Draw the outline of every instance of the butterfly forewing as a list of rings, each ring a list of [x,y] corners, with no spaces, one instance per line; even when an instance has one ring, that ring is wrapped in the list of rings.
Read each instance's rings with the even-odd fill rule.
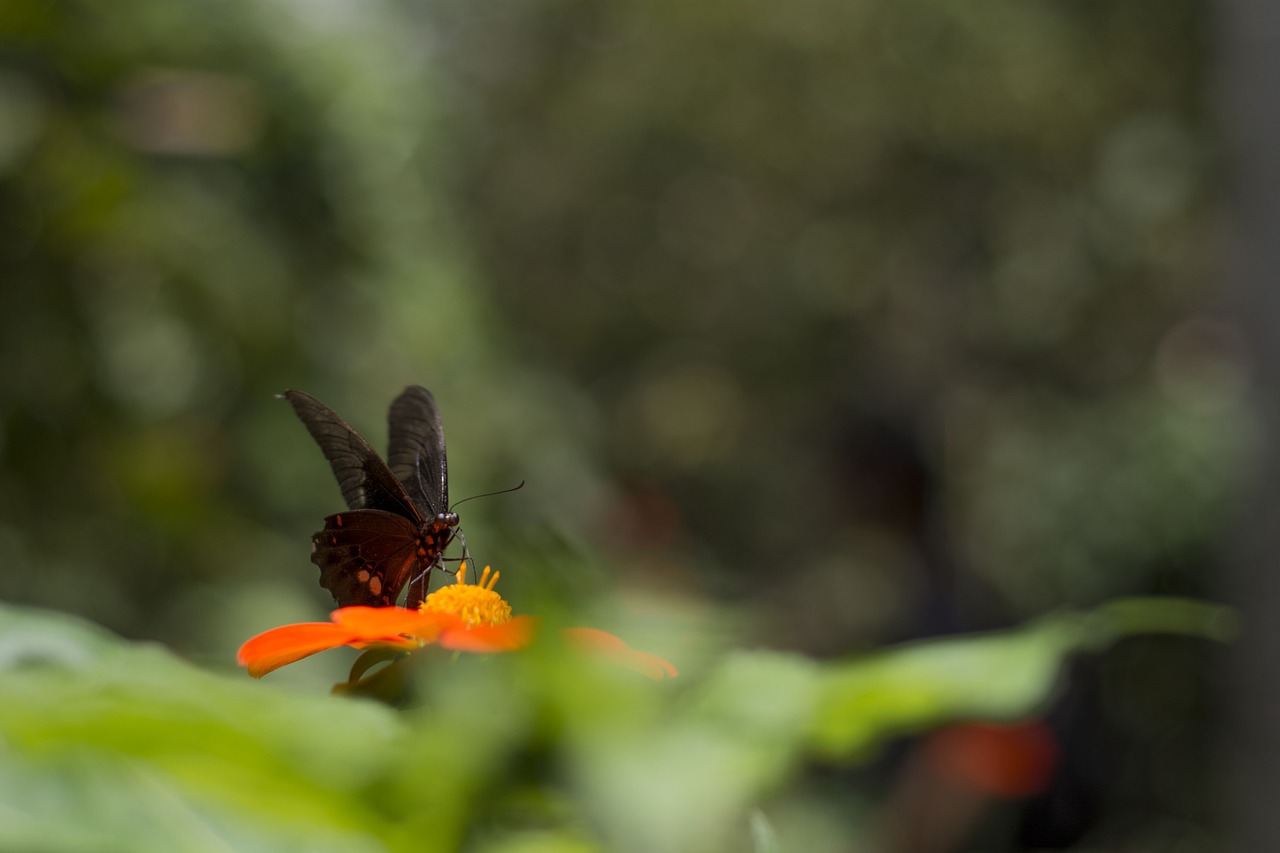
[[[440,417],[431,392],[417,385],[406,388],[393,402],[388,412],[389,442],[388,465],[393,475],[413,499],[424,516],[430,518],[448,510],[448,483],[444,433]]]
[[[350,509],[375,509],[396,513],[421,522],[417,508],[395,476],[369,444],[344,420],[328,407],[304,392],[289,389],[284,395],[324,453],[330,463],[343,495]]]
[[[383,606],[394,604],[402,588],[414,573],[417,561],[418,530],[416,525],[401,515],[377,510],[358,510],[326,517],[324,530],[314,535],[312,560],[320,570],[320,585],[331,592],[340,606],[360,605]]]

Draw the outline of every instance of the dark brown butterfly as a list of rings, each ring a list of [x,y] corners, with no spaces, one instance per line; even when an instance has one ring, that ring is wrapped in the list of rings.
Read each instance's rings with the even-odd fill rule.
[[[360,605],[384,606],[395,604],[406,583],[411,586],[405,606],[416,607],[425,596],[430,569],[438,567],[442,552],[451,543],[460,518],[449,509],[445,441],[440,418],[432,394],[420,386],[409,386],[394,400],[389,409],[389,453],[385,463],[363,437],[334,411],[302,391],[288,390],[283,393],[330,463],[350,511],[328,516],[323,530],[313,536],[312,560],[321,571],[320,585],[331,592],[339,606]]]

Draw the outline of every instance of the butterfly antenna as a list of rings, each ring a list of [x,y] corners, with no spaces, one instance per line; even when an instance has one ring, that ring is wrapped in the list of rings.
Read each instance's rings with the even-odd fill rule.
[[[451,511],[463,503],[479,498],[499,495],[518,491],[524,487],[526,481],[522,480],[518,485],[506,489],[470,496],[469,497],[458,501],[451,506]]]

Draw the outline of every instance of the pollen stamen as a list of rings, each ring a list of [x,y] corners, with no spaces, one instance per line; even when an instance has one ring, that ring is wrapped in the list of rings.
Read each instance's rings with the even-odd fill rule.
[[[489,567],[485,567],[478,583],[470,584],[465,583],[466,565],[463,561],[456,574],[457,582],[443,587],[430,594],[420,605],[422,612],[450,613],[462,618],[469,627],[503,624],[511,619],[511,607],[494,589],[500,573],[494,571]]]

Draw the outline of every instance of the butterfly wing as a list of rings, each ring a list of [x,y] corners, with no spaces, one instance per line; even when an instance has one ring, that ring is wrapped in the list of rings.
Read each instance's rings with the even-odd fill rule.
[[[398,514],[421,525],[422,519],[417,508],[397,478],[364,438],[334,411],[306,393],[288,389],[283,394],[322,450],[330,464],[349,508],[353,510],[373,509]],[[440,456],[443,461],[443,440],[442,436]]]
[[[424,516],[429,518],[449,510],[447,468],[444,433],[433,395],[423,387],[414,385],[407,388],[393,401],[388,413],[389,435],[388,464],[393,475],[412,498]]]
[[[394,604],[407,581],[412,577],[416,558],[416,526],[408,519],[396,513],[368,509],[336,514],[326,518],[324,530],[313,535],[312,560],[321,571],[320,585],[331,592],[340,607],[355,605],[385,606]]]

